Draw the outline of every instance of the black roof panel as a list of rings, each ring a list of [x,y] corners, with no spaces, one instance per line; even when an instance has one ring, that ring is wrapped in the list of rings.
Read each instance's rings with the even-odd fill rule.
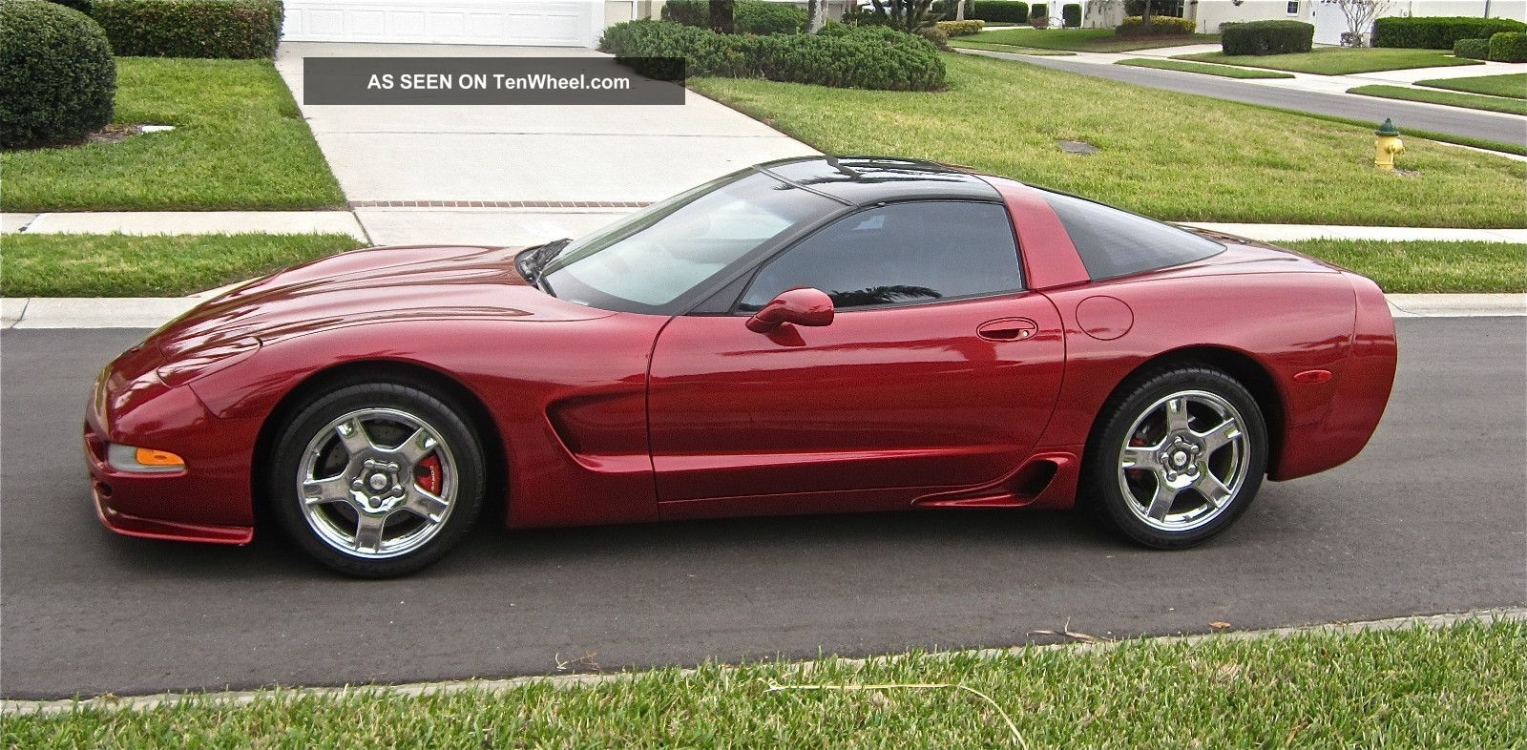
[[[881,202],[924,199],[1002,200],[997,190],[979,177],[956,168],[931,162],[896,158],[851,156],[820,156],[781,160],[761,164],[756,167],[784,180],[857,205],[870,205]]]

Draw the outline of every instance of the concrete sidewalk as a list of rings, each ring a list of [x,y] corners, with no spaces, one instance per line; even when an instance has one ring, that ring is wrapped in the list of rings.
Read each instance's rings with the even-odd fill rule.
[[[280,46],[275,65],[294,95],[365,233],[378,244],[495,241],[502,244],[525,244],[587,233],[639,204],[655,201],[749,165],[777,158],[814,154],[814,150],[741,113],[689,91],[683,106],[327,106],[303,104],[303,57],[447,57],[604,56],[589,49],[477,46],[286,43]],[[474,209],[473,204],[501,204],[491,209]]]

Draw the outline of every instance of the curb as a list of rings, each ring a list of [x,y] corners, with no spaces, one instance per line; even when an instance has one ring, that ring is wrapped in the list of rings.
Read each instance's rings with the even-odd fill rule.
[[[227,287],[180,298],[0,298],[0,329],[151,329],[159,327],[227,288]],[[1523,317],[1527,315],[1527,294],[1395,294],[1386,296],[1393,318]]]
[[[216,703],[234,707],[250,704],[263,697],[328,697],[368,691],[403,697],[447,694],[473,690],[496,693],[542,684],[562,689],[644,677],[643,671],[602,674],[579,673],[521,677],[493,680],[475,679],[383,685],[347,685],[340,687],[294,688],[273,687],[260,690],[213,692],[165,693],[134,696],[105,696],[57,700],[0,700],[0,716],[36,714],[55,715],[81,710],[146,711],[190,701]],[[1110,641],[1062,630],[1060,635],[1081,641],[1052,644],[1034,644],[1004,648],[938,652],[934,656],[972,655],[983,659],[1019,654],[1029,650],[1067,650],[1087,652],[1111,649],[1123,644],[1154,643],[1183,643],[1189,645],[1225,639],[1283,638],[1314,634],[1353,634],[1374,631],[1391,631],[1419,627],[1436,630],[1464,622],[1527,622],[1527,608],[1503,608],[1448,614],[1424,615],[1268,629],[1138,638]],[[897,654],[863,659],[835,659],[835,663],[855,667],[875,661],[896,660]],[[815,661],[798,662],[808,671]],[[693,674],[693,668],[680,671]]]

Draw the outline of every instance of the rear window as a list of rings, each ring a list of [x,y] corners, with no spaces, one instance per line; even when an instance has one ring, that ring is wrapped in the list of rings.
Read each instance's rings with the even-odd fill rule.
[[[1190,263],[1216,255],[1225,249],[1223,245],[1191,233],[1153,220],[1076,197],[1042,191],[1041,194],[1060,219],[1076,248],[1091,279],[1100,280]]]

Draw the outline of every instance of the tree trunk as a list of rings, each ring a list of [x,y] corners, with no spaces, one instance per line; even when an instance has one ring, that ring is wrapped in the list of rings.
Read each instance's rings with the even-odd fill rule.
[[[734,13],[734,0],[710,0],[709,4],[711,29],[719,33],[731,34],[735,32]]]
[[[1151,13],[1151,0],[1145,0],[1142,15],[1142,26],[1148,28],[1150,23]]]
[[[960,21],[965,20],[966,4],[966,0],[957,0],[956,11],[956,16],[955,20]]]
[[[808,4],[808,33],[817,33],[824,27],[827,20],[828,12],[828,0],[811,0]]]

